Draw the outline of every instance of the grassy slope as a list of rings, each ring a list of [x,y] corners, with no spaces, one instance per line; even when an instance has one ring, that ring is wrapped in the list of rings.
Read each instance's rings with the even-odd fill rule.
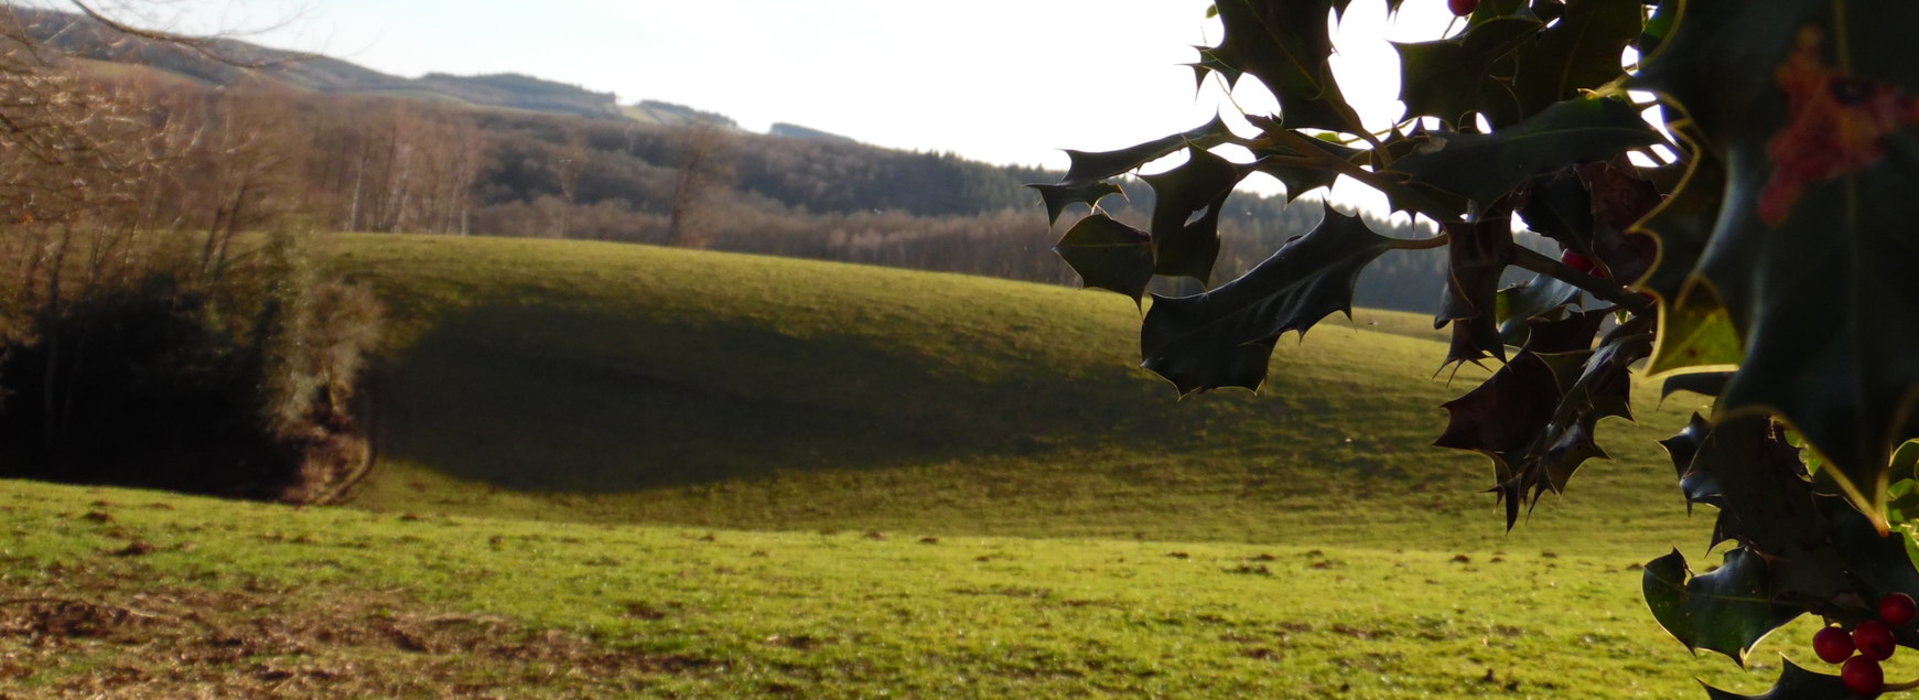
[[[1690,659],[1645,615],[1632,565],[1677,544],[1696,552],[1707,522],[1686,519],[1650,440],[1665,428],[1608,424],[1620,462],[1596,464],[1513,535],[1502,536],[1481,461],[1424,447],[1444,421],[1435,404],[1464,390],[1427,377],[1441,350],[1421,318],[1361,312],[1359,328],[1331,321],[1304,344],[1282,343],[1272,392],[1210,395],[1183,402],[1133,366],[1137,310],[1109,295],[941,275],[627,246],[413,237],[347,237],[343,264],[380,286],[398,321],[378,415],[387,462],[353,508],[300,510],[121,491],[0,482],[0,525],[15,536],[0,548],[0,685],[35,696],[438,696],[1063,696],[1102,692],[1212,697],[1697,697],[1694,675],[1756,688],[1777,662],[1764,651],[1750,676],[1717,659]],[[1677,425],[1679,413],[1646,408],[1652,425]]]
[[[1622,460],[1591,464],[1564,498],[1547,498],[1529,523],[1507,537],[1485,488],[1490,470],[1482,458],[1428,448],[1445,421],[1437,405],[1470,387],[1471,366],[1450,385],[1430,376],[1443,351],[1425,318],[1362,310],[1356,324],[1330,318],[1303,343],[1283,342],[1264,394],[1230,391],[1177,401],[1169,387],[1136,368],[1137,309],[1116,295],[985,279],[813,262],[619,245],[524,240],[362,236],[345,238],[343,265],[376,284],[401,322],[378,416],[386,467],[358,496],[358,505],[383,510],[761,529],[882,529],[959,535],[1074,536],[1426,548],[1572,546],[1639,558],[1703,541],[1704,519],[1687,519],[1654,440],[1681,424],[1680,412],[1642,407],[1648,428],[1611,421],[1600,436]]]
[[[142,492],[0,481],[0,525],[15,536],[0,548],[0,694],[21,697],[1069,697],[1111,693],[1129,696],[1315,698],[1698,698],[1694,676],[1748,690],[1777,672],[1776,649],[1807,657],[1797,643],[1813,631],[1803,619],[1757,655],[1749,673],[1717,658],[1692,658],[1657,630],[1635,597],[1637,574],[1612,557],[1525,550],[1449,552],[1069,539],[871,537],[858,533],[776,533],[443,517],[412,518],[347,509],[294,509]],[[1912,660],[1899,659],[1889,676],[1912,676]]]

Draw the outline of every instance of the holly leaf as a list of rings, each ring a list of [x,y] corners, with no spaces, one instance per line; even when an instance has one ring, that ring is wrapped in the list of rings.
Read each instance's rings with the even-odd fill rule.
[[[1256,0],[1221,0],[1215,3],[1224,30],[1220,45],[1212,50],[1212,56],[1222,63],[1258,78],[1279,101],[1282,121],[1288,128],[1312,128],[1351,133],[1360,123],[1358,115],[1344,99],[1328,62],[1333,49],[1327,23],[1335,2],[1331,0],[1295,0],[1287,2]]]
[[[1430,134],[1425,147],[1395,162],[1389,172],[1400,173],[1413,181],[1462,196],[1483,206],[1489,205],[1533,176],[1563,168],[1566,164],[1608,159],[1627,147],[1649,145],[1661,140],[1628,103],[1614,99],[1584,98],[1562,101],[1513,126],[1486,134],[1447,132]]]
[[[1040,194],[1049,214],[1049,224],[1056,223],[1065,209],[1073,204],[1084,204],[1096,208],[1099,200],[1109,195],[1122,194],[1122,188],[1105,180],[1078,184],[1028,184],[1027,187],[1037,190]]]
[[[1480,386],[1443,406],[1449,413],[1449,424],[1434,446],[1476,451],[1489,457],[1495,468],[1495,491],[1505,505],[1508,529],[1515,525],[1522,504],[1534,505],[1547,490],[1560,491],[1582,462],[1606,455],[1593,440],[1593,431],[1600,417],[1619,414],[1624,396],[1615,395],[1624,381],[1613,376],[1630,364],[1630,353],[1622,352],[1617,339],[1602,344],[1599,352],[1589,349],[1606,312],[1571,314],[1564,320],[1536,323],[1524,348]]]
[[[1580,290],[1571,284],[1547,275],[1536,275],[1531,279],[1499,291],[1495,304],[1500,336],[1506,344],[1516,346],[1526,345],[1532,333],[1535,319],[1551,318],[1580,298]],[[1589,344],[1592,336],[1589,332],[1586,337]]]
[[[1582,91],[1598,88],[1624,76],[1619,60],[1623,50],[1642,33],[1642,4],[1636,0],[1568,0],[1558,21],[1539,33],[1537,39],[1520,47],[1516,54],[1512,88],[1522,115],[1533,115],[1560,101],[1577,97]]]
[[[1718,397],[1723,391],[1725,385],[1731,376],[1731,372],[1699,372],[1672,376],[1666,379],[1662,387],[1662,397],[1668,397],[1679,391],[1689,391],[1710,397]]]
[[[1208,281],[1220,249],[1217,229],[1223,206],[1235,187],[1249,171],[1203,149],[1190,149],[1190,156],[1185,164],[1163,173],[1142,177],[1154,190],[1155,198],[1151,227],[1156,272],[1163,275],[1192,277],[1204,283]]]
[[[1656,374],[1677,371],[1734,367],[1744,359],[1744,352],[1728,311],[1708,285],[1696,282],[1695,271],[1715,226],[1724,192],[1724,173],[1716,158],[1702,152],[1680,185],[1677,193],[1654,210],[1633,230],[1653,236],[1659,249],[1653,266],[1637,284],[1655,293],[1662,302],[1657,346],[1647,372]],[[1716,381],[1723,388],[1724,378]]]
[[[1154,256],[1149,234],[1101,214],[1096,214],[1082,219],[1064,235],[1054,250],[1081,276],[1085,287],[1111,290],[1128,296],[1139,302],[1154,274]]]
[[[1687,473],[1708,476],[1719,485],[1719,529],[1747,546],[1777,557],[1825,538],[1825,523],[1814,508],[1812,488],[1798,449],[1789,444],[1771,420],[1762,416],[1740,416],[1723,419],[1713,426],[1700,445]]]
[[[1530,229],[1552,238],[1564,248],[1591,255],[1593,251],[1593,204],[1592,197],[1585,184],[1570,167],[1534,178],[1525,189],[1517,211]]]
[[[1751,648],[1773,630],[1802,614],[1801,610],[1773,604],[1766,558],[1746,548],[1728,550],[1720,567],[1708,573],[1692,575],[1683,555],[1676,550],[1646,565],[1642,575],[1642,593],[1654,617],[1663,628],[1691,650],[1705,649],[1725,654],[1743,667]]]
[[[1592,210],[1592,252],[1614,279],[1628,281],[1640,278],[1653,266],[1658,246],[1654,239],[1628,232],[1661,203],[1662,195],[1653,183],[1634,172],[1615,167],[1609,162],[1597,162],[1574,167],[1589,193]]]
[[[1845,3],[1787,0],[1756,5],[1736,0],[1689,1],[1671,35],[1635,83],[1678,105],[1701,135],[1701,147],[1727,165],[1723,205],[1694,275],[1722,300],[1746,355],[1720,403],[1723,413],[1771,412],[1793,425],[1826,460],[1838,486],[1883,531],[1887,464],[1893,447],[1919,432],[1919,304],[1919,278],[1908,265],[1919,248],[1909,230],[1919,215],[1919,198],[1895,195],[1919,190],[1919,64],[1910,60],[1910,27],[1919,25],[1919,4],[1883,0]]]
[[[1497,316],[1497,292],[1501,275],[1515,257],[1509,219],[1498,218],[1475,222],[1444,222],[1444,227],[1451,236],[1448,250],[1450,258],[1445,295],[1434,325],[1435,330],[1453,323],[1453,340],[1446,363],[1474,362],[1489,356],[1505,361],[1506,354]]]
[[[1328,210],[1318,228],[1284,246],[1244,276],[1205,293],[1184,297],[1154,296],[1141,331],[1142,365],[1172,382],[1181,394],[1231,386],[1256,390],[1265,379],[1268,361],[1277,337],[1293,329],[1303,333],[1331,312],[1350,312],[1354,287],[1361,270],[1392,246],[1391,240],[1371,232],[1360,219]]]
[[[1495,63],[1534,39],[1542,25],[1538,19],[1514,16],[1498,16],[1470,25],[1466,32],[1456,37],[1436,41],[1392,44],[1401,56],[1401,101],[1406,105],[1407,117],[1434,116],[1454,126],[1467,123],[1467,115],[1474,112],[1514,111],[1518,106],[1509,86],[1490,74]],[[1495,100],[1501,102],[1498,106],[1488,107]]]
[[[1086,185],[1137,169],[1142,165],[1173,153],[1183,148],[1207,149],[1222,143],[1230,133],[1221,117],[1216,117],[1204,125],[1185,132],[1170,135],[1120,150],[1100,152],[1089,152],[1069,149],[1065,151],[1070,160],[1069,168],[1059,185]]]
[[[1769,691],[1762,695],[1741,695],[1706,685],[1709,700],[1861,700],[1859,696],[1845,686],[1840,677],[1808,671],[1782,656],[1782,669],[1779,679]]]
[[[1317,138],[1304,140],[1320,154],[1303,153],[1289,146],[1292,140],[1282,141],[1271,138],[1255,139],[1251,149],[1256,159],[1254,168],[1280,180],[1286,189],[1286,196],[1290,199],[1317,188],[1331,186],[1339,174],[1332,169],[1299,164],[1301,160],[1311,155],[1325,154],[1350,162],[1368,152]],[[1248,116],[1249,121],[1269,132],[1283,128],[1276,120],[1255,116]]]

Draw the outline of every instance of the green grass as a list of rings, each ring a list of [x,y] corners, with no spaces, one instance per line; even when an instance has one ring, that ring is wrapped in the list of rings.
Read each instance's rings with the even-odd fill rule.
[[[253,691],[299,697],[575,696],[740,697],[1066,697],[1090,694],[1297,698],[1355,697],[1695,698],[1694,676],[1751,690],[1777,672],[1776,650],[1810,656],[1793,641],[1769,643],[1747,673],[1718,658],[1691,658],[1654,626],[1637,601],[1638,574],[1617,557],[1570,553],[1582,548],[1437,551],[1050,538],[925,537],[918,532],[759,532],[448,517],[412,518],[347,509],[292,509],[133,491],[0,482],[0,524],[15,534],[0,552],[0,683],[27,696],[181,696],[214,682],[215,695]],[[82,601],[96,609],[136,611],[73,633],[28,639],[18,632],[57,618],[53,604],[25,605],[20,600]],[[1784,640],[1805,640],[1813,629],[1804,620],[1781,633]],[[135,541],[152,546],[144,555],[122,556]]]
[[[1655,441],[1683,424],[1683,412],[1641,405],[1647,426],[1609,421],[1600,438],[1621,460],[1589,465],[1564,498],[1550,497],[1514,535],[1504,535],[1484,458],[1428,447],[1445,425],[1440,405],[1485,375],[1470,365],[1451,381],[1433,375],[1444,349],[1425,317],[1367,310],[1326,320],[1302,342],[1283,341],[1263,394],[1229,391],[1178,400],[1168,385],[1136,368],[1138,309],[1117,295],[968,277],[804,261],[621,245],[507,239],[353,236],[340,245],[343,268],[375,284],[400,322],[379,387],[382,468],[354,502],[374,510],[760,529],[873,529],[1004,536],[1068,536],[1426,548],[1541,546],[1582,539],[1610,553],[1643,558],[1703,541],[1707,521],[1688,518]]]
[[[343,235],[334,250],[341,270],[375,285],[394,319],[374,386],[380,466],[347,508],[292,509],[128,491],[0,482],[0,524],[15,536],[0,548],[0,687],[34,696],[281,695],[311,697],[740,697],[1058,697],[1105,694],[1187,697],[1699,697],[1694,675],[1752,690],[1776,671],[1778,658],[1763,648],[1747,673],[1718,658],[1693,658],[1654,625],[1639,599],[1636,565],[1677,546],[1696,554],[1707,540],[1710,515],[1688,518],[1657,440],[1681,425],[1687,400],[1639,406],[1644,425],[1607,421],[1600,439],[1620,460],[1594,463],[1508,535],[1482,458],[1429,448],[1446,421],[1438,406],[1485,375],[1433,376],[1444,342],[1425,317],[1363,310],[1281,343],[1265,393],[1224,392],[1181,400],[1137,366],[1138,308],[1116,295],[948,275],[612,244]]]

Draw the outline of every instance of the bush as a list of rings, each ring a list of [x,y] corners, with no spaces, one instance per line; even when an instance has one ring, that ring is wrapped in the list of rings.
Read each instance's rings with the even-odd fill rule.
[[[144,269],[87,290],[70,302],[41,303],[1,341],[0,382],[8,392],[0,406],[0,436],[7,442],[5,470],[21,476],[92,483],[112,483],[292,502],[327,501],[368,465],[368,447],[355,422],[353,406],[363,355],[376,340],[380,313],[368,290],[323,277],[298,238],[276,234],[211,271],[184,255],[154,254]]]

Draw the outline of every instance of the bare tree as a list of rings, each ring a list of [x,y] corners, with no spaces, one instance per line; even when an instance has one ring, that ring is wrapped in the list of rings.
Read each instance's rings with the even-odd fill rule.
[[[578,180],[588,165],[590,153],[583,136],[577,133],[570,133],[564,147],[551,155],[548,167],[560,189],[565,206],[560,209],[557,223],[558,229],[556,238],[568,238],[568,217],[576,203]]]
[[[734,165],[736,143],[732,134],[723,127],[708,123],[700,123],[680,129],[679,152],[665,244],[678,247],[703,247],[710,238],[709,224],[710,204],[715,192],[729,189],[736,176]]]

